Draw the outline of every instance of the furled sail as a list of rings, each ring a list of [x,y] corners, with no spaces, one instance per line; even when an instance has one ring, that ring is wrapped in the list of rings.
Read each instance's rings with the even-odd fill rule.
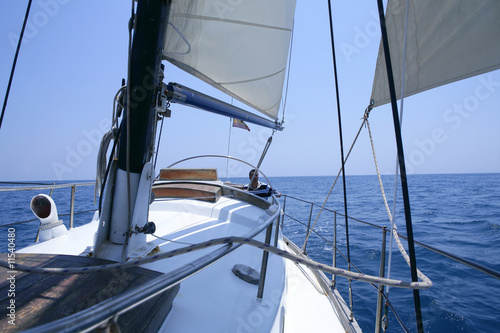
[[[234,0],[229,1],[219,0],[174,0],[171,5],[164,49],[164,58],[175,65],[268,116],[276,121],[281,99],[292,30],[295,7],[295,0],[254,0],[250,1]]]
[[[445,84],[500,68],[500,1],[496,0],[409,0],[408,26],[407,30],[404,93],[405,97]],[[405,33],[406,0],[389,0],[386,14],[389,45],[396,89],[397,98],[400,99],[401,79],[403,64],[403,49],[405,41]],[[372,98],[375,106],[382,105],[390,101],[389,91],[382,45],[379,51],[372,93]]]

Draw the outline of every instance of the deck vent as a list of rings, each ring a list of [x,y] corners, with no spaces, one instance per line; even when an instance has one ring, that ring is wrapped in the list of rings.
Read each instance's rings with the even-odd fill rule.
[[[236,276],[245,281],[249,283],[257,285],[259,284],[260,274],[254,269],[248,266],[241,264],[237,264],[233,266],[232,271]]]

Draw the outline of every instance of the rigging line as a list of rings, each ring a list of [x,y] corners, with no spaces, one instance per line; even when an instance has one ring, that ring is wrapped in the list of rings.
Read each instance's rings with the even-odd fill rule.
[[[112,123],[110,131],[112,133],[113,145],[103,177],[98,185],[97,176],[96,177],[96,188],[94,194],[94,203],[97,189],[97,186],[100,186],[99,200],[99,204],[98,208],[100,217],[102,205],[102,201],[107,180],[110,170],[113,159],[117,157],[117,145],[121,132],[121,128],[122,124],[118,125],[118,120],[123,110],[123,106],[121,103],[122,99],[121,97],[124,92],[126,92],[127,87],[124,83],[122,80],[122,86],[117,92],[113,100],[113,104]],[[122,109],[119,113],[116,108],[117,104]],[[96,174],[99,173],[99,166],[98,171]],[[114,132],[113,129],[117,129]]]
[[[290,73],[291,67],[291,62],[293,46],[294,28],[294,22],[293,24],[291,34],[290,48],[289,55],[288,64],[288,68],[286,78],[285,94],[284,98],[283,107],[282,119],[281,123],[283,124],[284,123],[285,115],[287,100],[289,84]]]
[[[115,95],[113,101],[112,121],[110,130],[103,136],[98,153],[96,179],[94,193],[94,204],[95,204],[97,195],[101,196],[104,192],[100,192],[104,189],[104,183],[105,185],[107,175],[109,171],[108,166],[111,162],[111,158],[107,165],[105,164],[107,151],[109,146],[110,140],[114,140],[113,148],[110,154],[112,156],[116,155],[115,151],[116,144],[115,144],[119,135],[115,130],[122,125],[118,126],[118,122],[119,114],[122,111],[117,112],[117,103],[122,109],[123,107],[120,103],[121,97],[127,86],[122,85]],[[99,208],[101,203],[101,200],[99,200]],[[100,207],[99,212],[100,214]]]
[[[403,121],[404,92],[405,84],[405,80],[406,56],[407,34],[408,22],[409,4],[409,0],[406,1],[405,26],[404,34],[403,55],[403,64],[401,78],[401,90],[400,97],[401,95],[400,106],[400,126],[402,129]],[[389,255],[388,262],[387,277],[390,278],[391,271],[392,253],[393,239],[392,235],[395,228],[395,219],[397,199],[397,192],[399,172],[398,168],[399,164],[396,157],[395,176],[394,189],[393,210],[393,214],[391,220],[391,235],[389,247]],[[389,293],[390,287],[387,287],[387,298],[389,297]]]
[[[325,199],[320,209],[311,229],[312,230],[315,226],[318,221],[320,216],[325,208],[327,202],[331,194],[342,171],[342,167],[338,173]],[[364,125],[366,120],[367,120],[368,114],[366,110],[365,112],[365,116],[361,125],[345,158],[346,163],[351,153]],[[307,243],[307,242],[311,232],[309,232],[306,236],[304,244],[308,244]],[[304,251],[304,245],[303,246],[302,251]],[[340,212],[339,214],[343,216]]]
[[[416,265],[415,247],[414,242],[412,222],[409,196],[406,169],[402,139],[402,135],[397,107],[394,79],[392,68],[391,58],[387,33],[383,2],[382,0],[377,1],[382,39],[382,43],[384,51],[389,90],[390,94],[394,128],[397,146],[400,173],[401,185],[404,207],[406,227],[408,242],[408,247],[410,259],[410,268],[412,281],[417,281],[418,277]],[[414,289],[413,293],[416,323],[418,332],[422,333],[424,332],[420,298],[419,291]]]
[[[378,179],[384,203],[389,220],[393,221],[394,217],[394,212],[391,214],[385,193],[378,165],[374,144],[370,127],[368,120],[366,122],[368,130],[375,165]],[[410,267],[410,260],[408,255],[405,250],[397,233],[397,227],[398,226],[394,225],[394,238],[402,256]],[[421,272],[417,269],[417,273],[420,277]]]
[[[103,178],[107,167],[106,163],[107,159],[106,158],[109,146],[111,141],[115,133],[116,128],[112,127],[109,131],[104,134],[100,144],[97,157],[96,170],[96,174],[94,194],[94,205],[96,202],[97,195],[101,195],[100,189],[100,185],[103,181]],[[110,153],[113,155],[113,152]]]
[[[342,169],[343,191],[344,201],[345,221],[346,243],[348,263],[348,270],[351,271],[350,248],[349,239],[348,218],[346,189],[345,170],[344,154],[343,147],[342,124],[341,118],[340,99],[338,85],[337,67],[336,63],[335,48],[334,37],[333,20],[332,13],[331,0],[328,0],[329,19],[330,29],[330,33],[332,53],[333,66],[335,81],[335,87],[337,106],[338,121],[339,131],[339,136],[341,156]],[[351,284],[351,280],[349,278],[349,292],[350,312],[351,320],[353,316],[352,291]]]
[[[372,135],[371,129],[368,120],[366,120],[366,123],[368,131],[373,156],[379,184],[385,207],[390,221],[393,221],[393,214],[391,214],[391,213],[385,193],[379,169],[378,162],[375,151],[374,142]]]
[[[23,24],[19,38],[15,54],[11,71],[8,83],[1,114],[0,119],[0,128],[1,128],[3,121],[8,100],[15,70],[20,49],[23,38],[24,33],[28,18],[32,2],[32,0],[29,0]]]
[[[121,104],[122,98],[122,94],[126,91],[127,87],[126,85],[123,85],[118,91],[115,95],[113,102],[113,103],[112,123],[111,127],[115,126],[118,127],[118,120],[120,116],[122,111],[118,112],[117,107],[117,106],[123,109],[123,105]]]

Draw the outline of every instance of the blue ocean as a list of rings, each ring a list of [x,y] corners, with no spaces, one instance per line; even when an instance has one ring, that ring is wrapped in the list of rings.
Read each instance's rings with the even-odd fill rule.
[[[346,236],[346,221],[344,214],[342,179],[337,182],[320,217],[318,213],[334,181],[334,177],[313,177],[273,177],[268,180],[273,187],[282,194],[281,200],[286,215],[284,219],[284,233],[299,246],[303,245],[308,224],[315,227],[306,246],[307,253],[314,259],[331,265],[333,255],[334,223],[336,228],[337,266],[346,269],[347,245],[349,242],[349,255],[356,268],[366,274],[379,275],[382,241],[382,229],[376,227],[391,226],[384,204],[377,176],[346,176],[346,187],[348,223],[348,240]],[[500,174],[441,174],[437,175],[410,175],[408,179],[414,236],[415,240],[474,262],[500,272]],[[417,267],[433,281],[433,288],[420,291],[424,329],[427,332],[498,332],[500,313],[500,281],[416,244]],[[30,191],[0,192],[0,225],[10,225],[0,228],[0,247],[2,252],[7,252],[9,228],[15,228],[15,247],[22,248],[35,240],[38,223],[30,209],[29,204],[32,197],[39,193],[49,194],[50,190]],[[388,311],[388,332],[404,332],[397,319],[411,332],[416,331],[415,316],[412,290],[391,287],[389,291],[389,301],[396,312]],[[364,332],[374,332],[377,292],[374,286],[361,282],[352,281],[353,313]],[[94,203],[94,186],[82,186],[76,188],[74,225],[78,226],[90,221],[97,207]],[[391,260],[389,264],[390,241],[387,233],[386,269],[390,263],[390,278],[411,280],[409,268],[393,243]],[[52,196],[58,207],[59,216],[68,226],[71,188],[54,189]],[[395,221],[400,234],[406,235],[406,229],[401,194],[397,193]],[[394,205],[394,176],[383,176],[382,180],[390,210]],[[338,277],[335,283],[345,300],[349,302],[348,284],[345,278]],[[234,182],[246,182],[246,179],[230,179]],[[30,222],[13,225],[9,224],[26,221]],[[4,183],[1,187],[13,187]]]

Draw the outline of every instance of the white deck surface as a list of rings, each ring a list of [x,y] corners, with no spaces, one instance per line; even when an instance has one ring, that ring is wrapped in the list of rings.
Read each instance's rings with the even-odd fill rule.
[[[285,321],[285,332],[289,333],[310,332],[320,333],[325,332],[346,332],[326,295],[321,290],[319,283],[308,267],[301,265],[300,266],[287,259],[286,264],[288,284],[288,291],[285,306],[286,310]]]
[[[284,332],[345,332],[326,295],[321,291],[316,279],[307,267],[300,269],[295,263],[270,254],[263,299],[257,299],[258,286],[246,282],[235,276],[231,270],[235,264],[243,264],[251,267],[260,272],[261,268],[262,250],[244,244],[228,256],[211,265],[199,273],[181,282],[180,290],[174,301],[172,309],[160,332],[212,332],[216,333],[231,332],[280,332],[284,324]],[[222,198],[216,203],[188,200],[164,201],[156,202],[151,206],[150,219],[158,226],[155,234],[165,239],[148,236],[147,241],[164,252],[215,238],[234,236],[245,236],[271,216],[264,210],[235,199]],[[31,246],[19,252],[54,253],[80,255],[84,249],[93,244],[94,235],[97,225],[97,221],[69,231],[67,235]],[[191,261],[220,247],[216,246],[199,251],[144,265],[143,267],[167,273],[180,267]],[[265,229],[255,239],[264,241]],[[284,243],[280,241],[278,246],[283,247]]]

